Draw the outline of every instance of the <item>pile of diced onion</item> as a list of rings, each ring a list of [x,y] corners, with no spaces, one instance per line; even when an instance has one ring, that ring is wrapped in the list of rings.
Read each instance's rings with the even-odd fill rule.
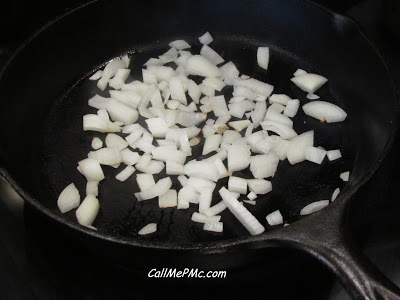
[[[135,173],[140,192],[131,195],[134,201],[158,201],[160,208],[174,207],[186,210],[190,204],[198,205],[198,212],[193,212],[191,221],[202,223],[204,231],[223,232],[223,221],[219,214],[227,208],[253,236],[259,234],[266,229],[249,211],[244,204],[256,205],[257,198],[272,191],[272,183],[266,179],[274,176],[280,161],[287,159],[292,165],[307,160],[320,165],[324,159],[335,160],[341,157],[341,150],[333,149],[328,151],[314,145],[314,131],[296,133],[291,119],[296,115],[301,102],[284,94],[273,94],[274,87],[266,82],[241,74],[232,61],[227,62],[208,45],[214,40],[208,32],[198,39],[202,45],[200,55],[189,52],[191,47],[185,40],[177,40],[170,43],[170,50],[156,58],[151,58],[144,64],[142,80],[125,83],[130,73],[130,58],[126,56],[112,60],[88,79],[97,80],[97,87],[103,91],[109,86],[110,97],[94,96],[87,103],[98,110],[96,114],[83,115],[83,130],[108,133],[104,141],[94,136],[88,157],[78,162],[78,171],[87,178],[86,196],[80,204],[80,193],[72,182],[60,194],[57,204],[62,214],[76,208],[77,221],[82,225],[94,229],[92,225],[99,211],[98,186],[105,177],[102,168],[107,166],[116,168],[122,164],[126,166],[115,178],[120,181],[125,181]],[[327,123],[344,121],[347,115],[341,108],[329,102],[316,100],[301,106],[305,114]],[[328,81],[325,77],[298,69],[290,81],[308,94],[307,99],[314,100],[320,98],[314,93]],[[269,47],[259,47],[255,59],[261,68],[268,69]],[[329,199],[311,203],[301,210],[301,216],[313,213],[329,204]],[[279,209],[265,217],[270,226],[283,224],[283,218]],[[150,223],[140,230],[138,234],[148,234],[157,231],[157,223]],[[198,145],[205,138],[201,157],[192,157],[192,148]],[[248,167],[254,179],[247,179],[234,175]],[[216,191],[216,182],[229,176],[228,185]],[[153,175],[165,169],[167,176],[155,182]],[[225,86],[233,86],[233,95],[223,95]],[[173,180],[178,180],[181,186],[179,190],[171,189]],[[219,203],[211,203],[216,192],[223,198]],[[349,171],[339,175],[346,182],[349,177]],[[341,190],[335,189],[331,201],[335,200]],[[145,127],[138,124],[139,117],[145,119]],[[243,202],[238,200],[242,194],[247,198]],[[212,111],[215,119],[207,117]]]

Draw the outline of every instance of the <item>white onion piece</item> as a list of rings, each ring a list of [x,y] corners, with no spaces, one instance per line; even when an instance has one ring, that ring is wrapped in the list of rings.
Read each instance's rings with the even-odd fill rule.
[[[269,152],[271,150],[272,146],[270,141],[267,136],[266,138],[259,142],[253,146],[252,147],[251,151],[255,153],[265,154]]]
[[[101,164],[106,165],[113,165],[118,164],[122,162],[122,157],[119,150],[116,148],[103,148],[98,150],[89,152],[88,157],[97,161]]]
[[[252,235],[260,234],[266,230],[255,217],[242,205],[239,202],[225,187],[224,187],[219,190],[219,192],[224,202],[228,208],[235,216],[245,227]]]
[[[201,104],[200,109],[203,113],[208,113],[212,111],[213,109],[211,105],[202,105]]]
[[[120,132],[121,128],[117,124],[110,121],[107,121],[99,117],[99,115],[92,114],[88,114],[83,116],[83,130],[86,131],[96,131],[105,133],[106,132]]]
[[[113,99],[110,99],[105,105],[105,109],[107,110],[111,117],[114,121],[119,121],[126,125],[132,124],[133,123],[137,121],[138,117],[138,111],[128,106]]]
[[[205,211],[206,209],[210,208],[211,203],[212,199],[212,192],[214,192],[210,189],[206,189],[202,191],[201,191],[198,199],[199,205],[199,212],[201,213]]]
[[[227,208],[226,203],[225,205],[224,201],[220,201],[219,203],[209,208],[204,211],[203,210],[203,214],[209,217],[215,216],[222,212],[223,211]]]
[[[128,136],[125,139],[130,146],[134,145],[142,136],[145,131],[144,128],[139,128],[134,131]]]
[[[249,179],[247,180],[248,186],[250,191],[255,193],[256,194],[265,194],[270,192],[271,190],[272,192],[272,185],[270,181],[262,179]]]
[[[257,198],[257,194],[253,192],[250,192],[247,196],[248,199],[251,200],[255,200]]]
[[[279,113],[276,110],[272,109],[268,109],[265,116],[265,120],[269,120],[281,123],[290,127],[293,127],[293,121],[286,116]]]
[[[221,77],[227,85],[232,85],[233,83],[234,78],[238,77],[239,76],[239,72],[235,65],[231,61],[227,63],[220,67],[221,73],[222,71]]]
[[[153,175],[149,174],[137,174],[136,177],[137,183],[141,191],[143,191],[149,189],[155,185],[155,183]]]
[[[199,86],[201,93],[209,97],[214,97],[215,95],[215,91],[211,86],[207,85],[206,85],[202,83],[202,84],[199,85]]]
[[[159,59],[165,64],[176,60],[178,56],[178,50],[173,47],[166,52],[164,54],[159,56]]]
[[[138,195],[135,194],[138,201],[141,201],[151,199],[160,196],[164,194],[170,189],[172,185],[172,180],[168,177],[167,177],[160,180],[153,186],[139,193],[137,193]]]
[[[229,114],[225,114],[220,116],[219,116],[217,120],[216,120],[214,124],[217,125],[221,124],[225,124],[231,119],[231,115]]]
[[[111,98],[116,100],[130,107],[135,109],[140,105],[142,98],[139,94],[133,91],[122,91],[110,90],[109,93],[110,91]]]
[[[292,165],[296,164],[305,160],[305,151],[307,147],[312,146],[313,146],[314,138],[314,131],[308,131],[298,136],[291,140],[287,151],[287,156],[288,160]]]
[[[210,224],[219,222],[221,218],[221,216],[213,216],[209,217],[201,213],[194,212],[192,215],[191,220],[195,222],[202,223],[208,223]]]
[[[285,109],[284,110],[283,114],[286,116],[290,117],[294,117],[296,115],[300,105],[300,101],[298,99],[294,99],[289,101],[288,102]]]
[[[228,123],[228,125],[234,129],[239,132],[241,131],[248,126],[251,122],[248,120],[242,120],[238,121],[233,121]]]
[[[306,115],[313,117],[322,121],[326,121],[328,123],[340,122],[346,120],[347,113],[343,109],[336,105],[328,102],[322,101],[314,101],[306,104],[302,107]]]
[[[235,97],[243,97],[246,98],[244,99],[255,100],[256,97],[256,93],[255,93],[251,90],[248,88],[241,86],[234,86],[234,91],[232,95]]]
[[[209,98],[210,101],[213,108],[214,113],[217,117],[229,114],[225,99],[223,95],[218,96]]]
[[[165,137],[168,126],[165,120],[161,118],[152,118],[145,120],[145,121],[150,131],[155,138],[163,138]]]
[[[157,224],[155,223],[149,223],[138,232],[139,235],[145,235],[153,233],[157,231]]]
[[[346,172],[344,172],[340,174],[340,178],[344,181],[347,182],[349,180],[350,172],[348,171]]]
[[[169,127],[175,125],[176,123],[177,112],[173,110],[166,109],[164,112],[164,119],[167,124]]]
[[[104,91],[107,86],[109,81],[116,73],[118,69],[125,68],[125,62],[119,59],[115,59],[113,60],[107,64],[103,71],[101,79],[97,82],[97,87],[103,91]]]
[[[243,101],[244,99],[245,101],[245,97],[241,96],[237,97],[232,97],[229,101],[229,103],[239,103]]]
[[[167,103],[167,107],[172,110],[177,110],[179,106],[180,102],[176,100],[169,100]]]
[[[177,208],[180,209],[186,209],[189,207],[189,203],[198,203],[199,194],[194,190],[194,188],[189,185],[186,185],[182,188],[181,188],[178,194],[178,204]]]
[[[256,205],[256,201],[250,200],[243,200],[243,202],[253,205]]]
[[[91,226],[94,221],[98,213],[99,209],[99,202],[97,198],[95,196],[91,195],[87,195],[86,197],[80,205],[76,212],[76,216],[79,224],[86,226]]]
[[[180,149],[186,156],[190,156],[192,155],[191,146],[189,142],[189,141],[188,137],[186,133],[183,133],[180,137],[179,146],[180,144]]]
[[[342,155],[340,151],[341,150],[329,150],[331,151],[327,151],[327,156],[330,161],[332,161],[338,159],[342,157]]]
[[[96,197],[98,196],[98,188],[99,182],[95,181],[88,181],[86,187],[86,194],[88,195],[90,194]]]
[[[321,98],[317,95],[310,93],[309,93],[305,96],[309,99],[312,100],[318,99]]]
[[[231,144],[236,140],[240,139],[241,137],[240,133],[236,131],[232,130],[226,130],[223,135],[222,139],[221,144]]]
[[[128,68],[130,64],[131,59],[130,58],[128,54],[125,54],[125,55],[121,57],[121,59],[124,63],[125,64],[125,68]]]
[[[289,146],[290,142],[281,138],[282,137],[273,135],[268,137],[267,138],[271,147],[271,150],[276,154],[277,154],[280,160],[283,160],[287,158],[287,153]]]
[[[321,164],[326,155],[326,153],[327,151],[311,146],[309,146],[305,149],[305,153],[304,153],[306,160],[313,162],[317,164]]]
[[[320,210],[328,205],[329,205],[329,200],[320,200],[322,201],[317,201],[309,204],[303,208],[300,212],[300,215],[308,215]]]
[[[64,189],[60,194],[57,201],[57,205],[61,213],[65,213],[73,209],[78,207],[80,203],[80,195],[78,190],[74,184],[75,183],[71,183],[65,188]]]
[[[187,112],[182,111],[178,111],[177,114],[176,119],[176,123],[181,125],[185,127],[191,127],[203,122],[207,119],[207,115],[203,113]]]
[[[123,133],[129,134],[134,132],[138,130],[140,130],[144,131],[144,128],[140,125],[136,123],[132,124],[131,124],[123,127],[122,132]]]
[[[328,79],[320,75],[311,73],[307,73],[305,74],[296,76],[290,79],[294,84],[304,91],[309,93],[313,93],[317,90],[324,84],[328,81]]]
[[[258,47],[257,52],[257,62],[260,67],[266,70],[268,69],[269,59],[269,48],[267,47]]]
[[[163,91],[167,88],[168,88],[169,85],[167,80],[161,80],[163,81],[159,82],[157,86],[159,90]],[[168,79],[169,81],[169,78]]]
[[[134,152],[128,149],[125,149],[121,151],[122,162],[127,165],[132,165],[136,164],[139,160],[140,159],[140,155],[136,152]]]
[[[279,210],[277,210],[271,213],[266,216],[266,219],[269,225],[272,226],[279,225],[283,223],[283,218]]]
[[[227,170],[225,166],[220,158],[218,158],[213,161],[213,162],[216,166],[219,174],[219,178],[224,178],[230,175],[230,174]]]
[[[166,174],[169,175],[181,175],[185,174],[184,169],[184,168],[183,164],[178,163],[174,161],[168,160],[166,162]]]
[[[246,138],[247,143],[251,146],[253,147],[254,146],[258,143],[262,141],[265,137],[264,132],[262,131],[258,131],[250,135]]]
[[[216,122],[215,121],[214,119],[207,119],[206,123],[205,121],[206,124],[211,126],[212,125]]]
[[[222,137],[222,135],[218,134],[213,134],[215,135],[208,136],[205,140],[205,142],[203,148],[202,155],[206,155],[211,152],[216,151],[219,147],[221,143]]]
[[[148,66],[153,65],[159,66],[163,65],[163,63],[160,59],[154,58],[150,58],[144,65],[144,66]]]
[[[245,132],[245,137],[247,137],[251,135],[253,130],[255,126],[252,122],[247,128]]]
[[[206,161],[213,162],[217,159],[221,159],[222,161],[226,159],[227,157],[227,151],[224,149],[223,149],[216,154],[206,159],[203,160]]]
[[[165,194],[159,196],[158,201],[160,209],[161,208],[176,207],[178,202],[177,201],[177,191],[173,189],[169,189]]]
[[[251,154],[248,145],[240,143],[236,143],[231,145],[228,149],[228,168],[230,172],[238,171],[242,170],[248,167],[250,163],[250,156]]]
[[[257,94],[261,95],[265,97],[269,97],[271,94],[274,88],[273,86],[267,83],[258,80],[253,78],[247,79],[235,78],[233,81],[234,85],[237,85],[249,88],[250,89]]]
[[[229,191],[233,192],[237,192],[241,194],[246,194],[247,190],[247,180],[239,177],[234,176],[230,176],[229,179],[228,183],[228,187]]]
[[[155,148],[155,146],[141,138],[135,142],[135,146],[140,150],[148,154],[152,152]]]
[[[143,83],[151,85],[156,85],[158,84],[156,75],[152,72],[146,69],[142,69],[142,73]]]
[[[207,231],[218,232],[223,232],[223,224],[222,222],[218,222],[216,223],[205,223],[203,226],[203,230]]]
[[[96,150],[100,149],[103,145],[103,143],[98,137],[94,137],[91,144],[91,147]]]
[[[333,193],[331,197],[331,202],[335,201],[340,192],[340,189],[338,188],[336,188]]]
[[[131,70],[129,69],[118,69],[114,77],[114,78],[109,81],[109,86],[117,90],[121,89],[129,75]]]
[[[180,138],[182,134],[186,133],[186,134],[189,140],[190,139],[196,136],[200,133],[200,128],[194,127],[196,126],[190,126],[192,127],[176,129],[170,128],[167,131],[165,140],[173,140],[177,145],[180,141]]]
[[[81,160],[78,164],[81,173],[86,177],[87,181],[100,181],[104,179],[105,177],[101,167],[98,161],[94,159],[90,158],[86,158],[88,159]]]
[[[209,190],[213,191],[215,189],[216,185],[216,183],[210,180],[198,177],[190,177],[188,180],[187,185],[192,187],[196,192],[200,193],[204,190]]]
[[[190,177],[195,176],[193,177],[198,177],[214,181],[214,182],[218,181],[219,177],[219,173],[215,165],[213,162],[203,161],[192,161],[188,163],[184,166],[184,168],[185,174],[189,176]]]
[[[180,50],[186,49],[191,47],[186,41],[182,40],[176,40],[174,41],[169,43],[170,48],[171,47],[174,47],[175,49]]]
[[[262,120],[264,120],[266,112],[267,106],[265,101],[260,101],[256,103],[255,108],[253,112],[251,112],[251,118],[254,125],[254,128],[257,128]]]
[[[273,177],[277,169],[279,161],[279,157],[276,154],[272,153],[262,155],[258,155],[251,157],[250,170],[256,179],[260,179],[269,177]]]
[[[176,149],[176,145],[174,141],[168,140],[158,139],[156,140],[158,145],[161,146],[167,146],[171,145],[175,146]]]
[[[121,137],[115,134],[111,133],[106,136],[105,142],[108,148],[115,148],[119,150],[120,151],[128,147],[128,143]]]
[[[200,55],[192,55],[187,61],[187,66],[186,64],[187,72],[192,75],[197,75],[205,77],[217,77],[221,76],[222,73],[219,68],[214,65],[216,64],[214,64],[204,57]]]
[[[232,115],[232,116],[240,119],[244,117],[243,116],[246,110],[246,107],[241,103],[245,101],[243,101],[239,103],[231,103],[228,105],[229,109],[229,114]]]
[[[105,104],[110,100],[110,98],[106,98],[101,96],[97,94],[96,95],[89,99],[88,101],[88,105],[95,108],[99,109],[104,108]]]
[[[215,50],[214,50],[208,46],[204,44],[200,51],[201,56],[205,57],[207,59],[212,63],[215,65],[217,65],[225,61],[224,60]]]
[[[204,33],[203,35],[198,38],[201,44],[206,45],[210,44],[213,40],[213,38],[209,32]]]
[[[287,105],[290,100],[293,100],[290,97],[284,94],[274,94],[269,97],[270,104],[271,103],[277,103],[283,105]]]
[[[189,80],[187,85],[188,91],[189,96],[190,96],[194,103],[199,104],[199,101],[201,94],[200,88],[198,86],[193,80]]]
[[[293,76],[297,76],[305,74],[307,74],[307,72],[302,69],[297,69],[295,73],[294,72]]]
[[[189,140],[190,147],[191,145],[192,147],[197,145],[201,142],[201,138],[199,137],[195,137]]]
[[[97,80],[101,78],[103,73],[103,71],[101,70],[96,71],[90,78],[89,76],[89,80]]]
[[[281,137],[286,140],[290,140],[297,136],[297,133],[290,126],[283,124],[279,122],[273,121],[267,120],[269,121],[264,121],[260,123],[263,129],[267,131],[271,131],[276,133]]]
[[[171,91],[171,98],[180,102],[185,105],[187,105],[187,101],[183,85],[181,80],[177,77],[173,77],[169,79],[169,87]]]
[[[220,92],[225,86],[226,85],[221,79],[217,78],[206,78],[203,80],[203,84],[212,88],[215,90]]]
[[[133,166],[128,166],[118,174],[116,175],[116,179],[123,182],[124,181],[128,179],[136,170]]]
[[[269,106],[269,109],[273,109],[277,111],[279,113],[280,113],[284,112],[285,108],[286,107],[281,104],[277,103],[273,103],[273,104]]]

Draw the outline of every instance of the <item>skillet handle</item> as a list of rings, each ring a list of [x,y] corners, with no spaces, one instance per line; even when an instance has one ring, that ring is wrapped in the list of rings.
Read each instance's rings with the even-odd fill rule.
[[[400,300],[400,289],[385,276],[362,252],[358,250],[345,239],[341,224],[335,220],[340,220],[340,210],[331,210],[327,209],[316,213],[298,222],[300,226],[288,227],[283,234],[283,239],[290,245],[307,252],[328,266],[335,274],[349,294],[354,299],[371,299]]]

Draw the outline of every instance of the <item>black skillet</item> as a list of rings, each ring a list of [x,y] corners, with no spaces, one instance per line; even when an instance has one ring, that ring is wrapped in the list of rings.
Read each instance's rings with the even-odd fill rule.
[[[353,21],[305,1],[286,0],[282,1],[140,1],[94,1],[73,11],[49,24],[19,48],[1,73],[0,82],[1,95],[0,112],[2,124],[0,154],[0,173],[28,203],[40,211],[62,229],[78,237],[81,243],[99,253],[127,261],[134,250],[150,258],[153,265],[169,257],[171,263],[204,262],[212,267],[240,260],[252,250],[270,247],[293,247],[311,254],[332,269],[353,297],[359,299],[400,299],[398,289],[352,247],[346,228],[353,221],[348,219],[348,211],[358,209],[351,197],[370,178],[385,156],[397,125],[396,113],[397,101],[393,85],[382,58]],[[334,102],[346,110],[349,117],[345,122],[337,124],[323,124],[300,113],[293,119],[297,132],[315,129],[316,144],[329,149],[341,148],[344,158],[334,162],[326,161],[320,166],[305,161],[293,167],[284,161],[273,179],[273,192],[249,209],[268,229],[265,233],[253,237],[226,211],[222,213],[224,233],[220,235],[203,232],[200,226],[189,221],[194,206],[187,211],[171,209],[159,210],[155,200],[140,204],[132,197],[136,188],[134,177],[122,184],[112,179],[120,169],[105,169],[107,178],[100,186],[101,211],[95,222],[97,233],[77,225],[73,212],[61,216],[56,207],[57,195],[69,183],[74,181],[83,194],[85,181],[75,169],[76,162],[86,157],[94,133],[82,131],[82,114],[95,111],[87,106],[87,99],[98,92],[94,83],[84,79],[108,60],[126,53],[132,54],[132,78],[140,76],[141,66],[148,57],[159,55],[166,51],[168,42],[178,38],[185,39],[198,51],[197,37],[208,30],[216,37],[212,47],[222,54],[226,61],[233,60],[241,72],[274,85],[276,93],[286,93],[306,104],[305,94],[290,83],[291,74],[299,67],[329,77],[329,82],[317,92],[322,99]],[[310,202],[329,198],[336,186],[342,189],[337,200],[322,211],[305,218],[299,218],[299,210]],[[270,71],[260,70],[255,61],[256,47],[267,44],[271,49]],[[266,225],[265,216],[279,207],[289,227],[272,229]],[[160,230],[152,236],[140,237],[136,231],[149,222],[157,222]],[[351,170],[350,180],[345,185],[339,178],[340,172]]]

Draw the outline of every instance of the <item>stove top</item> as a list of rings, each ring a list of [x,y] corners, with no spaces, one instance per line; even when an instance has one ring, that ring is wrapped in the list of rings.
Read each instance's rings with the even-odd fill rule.
[[[164,280],[148,278],[145,273],[138,271],[128,271],[106,263],[91,255],[48,226],[33,209],[25,205],[18,195],[10,188],[8,184],[0,179],[0,279],[0,297],[31,299],[77,298],[86,299],[113,297],[120,298],[136,296],[150,298],[160,297],[167,298],[193,297],[194,292],[196,296],[211,297],[222,294],[226,297],[234,297],[240,292],[257,295],[262,293],[268,298],[293,299],[347,299],[347,295],[328,269],[308,256],[292,250],[290,262],[278,261],[272,265],[259,261],[255,264],[228,270],[226,279],[184,279]],[[361,199],[371,197],[379,197],[379,205],[370,209],[371,215],[359,229],[360,247],[390,279],[400,285],[400,219],[396,224],[393,218],[386,218],[389,213],[395,215],[400,208],[400,203],[397,198],[400,193],[399,177],[400,159],[400,136],[397,135],[393,148],[377,173],[357,195]],[[391,1],[337,1],[321,0],[317,2],[337,12],[349,16],[357,21],[370,39],[377,45],[388,64],[396,84],[400,87],[400,58],[391,24],[385,17],[385,6]],[[7,17],[0,18],[0,66],[19,43],[50,19],[86,1],[78,0],[49,2],[45,4],[14,0],[3,13],[7,11]]]

